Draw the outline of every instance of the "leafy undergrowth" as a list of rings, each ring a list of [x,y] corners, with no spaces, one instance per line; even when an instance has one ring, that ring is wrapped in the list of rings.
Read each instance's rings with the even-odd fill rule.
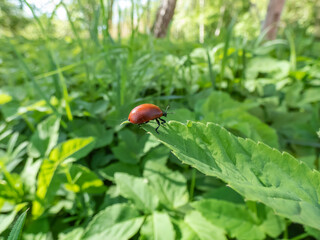
[[[12,229],[11,238],[34,239],[80,240],[85,239],[181,240],[242,239],[320,239],[320,179],[319,174],[320,150],[320,61],[314,57],[320,46],[308,38],[297,38],[296,49],[284,39],[266,42],[261,38],[249,40],[234,36],[230,39],[216,39],[203,45],[190,42],[175,44],[167,39],[159,40],[137,32],[128,40],[114,41],[106,36],[102,39],[94,34],[100,32],[102,24],[90,24],[90,29],[83,29],[77,20],[69,16],[75,37],[57,38],[47,32],[44,24],[39,41],[16,37],[0,39],[0,80],[2,84],[0,91],[0,240],[8,239]],[[154,103],[163,109],[170,104],[167,124],[160,126],[158,135],[154,129],[157,125],[154,121],[140,126],[120,123],[126,120],[131,109],[142,103]],[[97,8],[95,20],[102,20],[102,8]],[[19,214],[29,208],[28,213]],[[312,46],[307,52],[305,46]]]

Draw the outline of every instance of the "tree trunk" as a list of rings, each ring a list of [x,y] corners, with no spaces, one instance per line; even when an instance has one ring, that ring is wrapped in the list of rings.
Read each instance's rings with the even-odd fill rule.
[[[281,15],[285,2],[285,0],[269,0],[269,3],[267,12],[265,20],[262,28],[263,30],[267,29],[267,39],[272,40],[276,38],[278,25],[280,20]]]
[[[159,8],[158,9],[156,19],[153,26],[153,33],[156,38],[162,38],[166,36],[167,31],[169,24],[171,21],[174,14],[174,12],[176,4],[176,0],[162,0],[162,2]]]

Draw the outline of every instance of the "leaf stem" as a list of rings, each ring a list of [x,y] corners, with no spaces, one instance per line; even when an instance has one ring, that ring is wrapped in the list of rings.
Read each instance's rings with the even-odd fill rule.
[[[194,167],[191,172],[192,172],[191,182],[190,187],[190,201],[192,201],[194,196],[194,191],[196,179],[196,170]]]
[[[283,240],[287,240],[288,238],[288,227],[290,223],[289,224],[287,220],[285,223],[285,228],[283,234]]]
[[[310,235],[307,233],[303,233],[295,237],[290,239],[291,240],[297,240],[304,239]]]

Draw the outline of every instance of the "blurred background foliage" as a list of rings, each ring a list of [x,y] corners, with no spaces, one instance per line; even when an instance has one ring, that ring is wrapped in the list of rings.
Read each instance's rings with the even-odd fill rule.
[[[252,1],[241,0],[237,1],[222,1],[204,0],[203,6],[200,6],[199,1],[191,0],[177,1],[174,18],[170,30],[170,38],[173,40],[197,41],[199,37],[199,25],[204,24],[206,30],[205,37],[206,41],[211,41],[219,35],[233,19],[236,19],[235,28],[235,35],[252,39],[259,36],[262,24],[266,14],[268,4],[268,0]],[[67,19],[63,4],[67,5],[70,13],[72,11],[72,20],[77,24],[81,25],[83,32],[87,28],[86,24],[91,24],[93,20],[97,16],[95,11],[101,11],[101,0],[77,1],[66,0],[68,1],[33,1],[38,3],[33,5],[34,10],[42,21],[52,25],[50,30],[53,36],[60,37],[72,36],[71,26],[65,23]],[[159,1],[151,0],[109,0],[104,2],[105,13],[109,21],[111,33],[113,37],[117,37],[120,24],[120,35],[128,37],[131,33],[131,19],[133,16],[134,26],[141,33],[148,33],[152,27]],[[319,2],[316,0],[298,1],[288,0],[282,14],[282,18],[280,29],[282,31],[288,26],[298,29],[312,35],[319,35]],[[30,38],[37,38],[36,22],[31,20],[30,12],[24,4],[22,0],[1,0],[0,4],[1,14],[0,21],[2,34],[18,34]],[[104,22],[100,14],[98,24],[100,35],[103,28]],[[109,9],[112,5],[112,11]]]
[[[139,219],[130,225],[136,230],[121,231],[123,239],[152,239],[152,221],[163,223],[170,239],[187,239],[195,234],[201,239],[209,239],[202,236],[203,228],[196,232],[198,224],[215,230],[217,239],[236,238],[237,231],[221,229],[204,219],[200,212],[190,210],[192,202],[207,198],[223,200],[222,208],[228,211],[230,204],[241,204],[240,220],[250,214],[267,229],[259,230],[259,236],[270,238],[297,239],[319,237],[319,231],[289,221],[274,214],[272,210],[261,204],[249,202],[218,179],[206,176],[183,164],[163,145],[135,125],[120,126],[134,106],[146,102],[155,103],[163,109],[170,104],[173,113],[167,118],[185,123],[189,120],[218,123],[237,136],[249,138],[290,153],[313,169],[319,170],[320,92],[320,5],[318,0],[286,1],[281,15],[276,39],[268,39],[263,24],[266,18],[269,0],[161,0],[42,0],[0,0],[0,229],[1,239],[6,239],[12,222],[20,210],[29,208],[23,239],[88,239],[95,233],[95,224],[104,230],[104,217],[123,213],[128,219],[144,216],[146,221]],[[161,38],[154,37],[158,12],[166,2],[175,2],[175,11],[165,36]],[[143,191],[147,204],[143,204],[129,189]],[[161,186],[166,186],[169,193],[160,193]],[[153,184],[147,186],[145,179]],[[195,228],[191,231],[187,224]]]

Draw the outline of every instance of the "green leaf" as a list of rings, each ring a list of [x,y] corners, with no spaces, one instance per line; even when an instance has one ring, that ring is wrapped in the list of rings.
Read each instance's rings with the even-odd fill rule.
[[[242,196],[238,193],[229,187],[225,186],[219,188],[215,188],[206,193],[201,196],[204,198],[214,198],[216,199],[228,201],[236,203],[244,203],[244,200]]]
[[[202,216],[200,212],[196,211],[192,211],[185,215],[185,222],[194,233],[194,235],[193,239],[208,240],[214,239],[219,240],[225,240],[228,238],[226,238],[224,229],[216,226],[207,220]]]
[[[145,237],[146,239],[161,240],[174,240],[175,238],[175,232],[169,216],[167,213],[163,212],[159,212],[155,211],[152,215],[147,218],[143,225],[141,229],[141,236]]]
[[[0,197],[8,200],[13,200],[19,197],[17,193],[14,188],[13,189],[7,181],[0,181]]]
[[[117,163],[113,163],[104,168],[99,170],[99,173],[102,177],[111,181],[114,181],[114,176],[116,172],[126,173],[130,175],[136,176],[140,176],[140,171],[138,166],[121,162],[115,162]]]
[[[20,174],[22,182],[23,182],[23,186],[26,190],[29,193],[33,195],[35,194],[36,190],[36,184],[38,172],[42,163],[42,159],[39,159],[35,161],[31,158],[28,158],[25,163],[24,169],[23,170]]]
[[[265,227],[260,219],[243,204],[236,204],[224,201],[213,199],[200,200],[202,201],[195,202],[191,205],[197,210],[210,222],[215,225],[221,228],[225,229],[232,238],[243,239],[264,239],[266,234]],[[285,224],[279,221],[275,223],[281,226],[283,231]],[[278,230],[276,237],[282,232]]]
[[[95,139],[91,137],[87,137],[89,138],[77,138],[69,140],[60,144],[52,150],[50,154],[49,159],[55,162],[61,162],[67,160],[72,159],[72,161],[75,161],[87,155],[93,149],[95,141]]]
[[[111,149],[114,154],[116,158],[125,163],[134,164],[138,163],[140,161],[141,157],[145,155],[150,149],[159,145],[159,142],[147,135],[138,138],[136,134],[129,130],[125,129],[119,132],[120,143],[116,146]]]
[[[299,145],[291,144],[291,147],[293,150],[297,159],[303,162],[311,168],[311,169],[315,168],[315,162],[317,158],[317,148],[303,146]],[[309,141],[311,140],[310,138]]]
[[[54,179],[54,177],[56,170],[61,163],[70,160],[77,160],[86,155],[91,151],[94,146],[94,138],[79,138],[77,139],[73,139],[62,143],[52,150],[50,154],[49,159],[44,159],[39,172],[37,184],[36,200],[33,202],[32,213],[35,217],[39,217],[44,211],[47,204],[53,199],[55,192],[58,188],[60,183],[58,179]]]
[[[11,101],[1,106],[1,110],[6,121],[9,122],[15,118],[19,115],[19,109],[20,103],[17,101]]]
[[[143,162],[146,162],[151,161],[159,163],[161,165],[165,165],[169,157],[170,153],[170,149],[163,145],[159,146],[150,150],[143,158]]]
[[[36,218],[40,217],[43,213],[45,209],[53,199],[57,190],[58,190],[59,186],[62,182],[58,179],[54,177],[57,169],[59,165],[62,162],[56,162],[49,159],[44,159],[40,168],[39,175],[38,173],[37,185],[36,198],[33,202],[32,211],[32,215]]]
[[[111,149],[116,158],[120,160],[119,161],[129,164],[133,164],[133,165],[138,163],[140,159],[139,158],[136,151],[130,151],[130,149],[128,149],[126,144],[124,142],[120,142],[118,146],[112,147]]]
[[[320,240],[320,230],[315,229],[307,226],[304,226],[306,232],[313,237],[318,240]]]
[[[180,207],[184,205],[188,202],[189,195],[188,194],[186,182],[187,182],[185,178],[182,174],[177,171],[172,171],[165,167],[165,166],[155,162],[148,161],[145,166],[144,173],[143,175],[149,180],[154,192],[158,197],[161,203],[168,208],[174,209]]]
[[[90,167],[95,170],[98,170],[110,163],[110,161],[114,159],[114,155],[112,154],[106,153],[105,150],[107,148],[102,148],[93,152],[92,157],[90,163]],[[109,150],[108,147],[107,149]]]
[[[59,233],[59,235],[58,239],[61,240],[71,240],[69,239],[76,240],[81,240],[81,237],[84,231],[84,229],[80,227],[76,227],[78,228],[75,228],[67,232],[65,232]]]
[[[283,232],[286,226],[284,219],[283,219],[277,215],[275,215],[274,211],[268,207],[265,206],[261,204],[253,203],[258,206],[257,209],[257,215],[261,217],[262,215],[263,222],[260,226],[261,229],[267,234],[271,237],[276,238]]]
[[[23,240],[46,240],[48,239],[48,235],[50,235],[50,224],[48,218],[41,218],[37,219],[34,219],[25,226],[25,230],[23,232]]]
[[[137,208],[146,212],[149,213],[156,209],[158,205],[158,198],[152,192],[149,186],[148,187],[148,183],[147,179],[140,178],[128,175],[129,174],[121,173],[116,173],[115,176],[115,180],[116,184],[118,187],[121,195],[126,198],[132,200]]]
[[[129,239],[138,232],[144,220],[144,217],[140,215],[138,211],[133,207],[127,204],[115,204],[99,212],[91,221],[86,229],[84,234],[81,239],[86,240],[100,240],[111,239],[124,240]]]
[[[302,82],[298,81],[288,86],[284,89],[285,95],[285,103],[290,107],[296,107],[297,105],[301,100],[301,92],[302,92],[304,87]]]
[[[302,96],[301,98],[301,102],[297,103],[301,106],[304,104],[315,102],[319,102],[320,100],[320,96],[319,94],[320,88],[312,88],[304,91]]]
[[[228,93],[213,91],[201,107],[201,109],[199,109],[203,115],[203,119],[202,122],[214,122],[220,124],[224,127],[231,129],[237,133],[240,133],[240,136],[247,137],[252,139],[256,141],[261,141],[273,147],[278,147],[278,139],[276,131],[264,123],[254,116],[245,111],[256,105],[256,103],[241,103],[234,100],[227,94]]]
[[[196,168],[203,173],[211,176],[215,176],[228,183],[230,187],[234,189],[241,194],[248,200],[259,201],[272,208],[276,213],[289,219],[315,228],[320,230],[320,207],[319,203],[320,195],[320,172],[312,170],[287,153],[281,153],[277,150],[271,148],[264,144],[234,136],[218,125],[211,123],[206,124],[194,122],[190,122],[186,125],[172,121],[165,127],[159,129],[160,134],[154,134],[152,126],[148,125],[142,126],[158,138],[173,151],[173,152],[181,161],[190,165]]]
[[[77,193],[78,192],[85,192],[93,194],[103,193],[106,189],[102,180],[98,178],[98,176],[93,172],[89,169],[85,167],[78,164],[72,164],[70,165],[69,174],[70,179],[71,178],[72,182],[65,184],[66,189],[70,190]]]
[[[0,183],[0,197],[2,197],[9,200],[18,202],[21,201],[22,196],[23,198],[24,192],[23,183],[18,173],[10,173],[4,168],[0,165],[0,169],[2,174],[3,179]]]
[[[196,232],[192,230],[188,224],[183,220],[181,220],[177,222],[179,228],[178,229],[179,239],[184,240],[200,240],[199,236],[197,236]]]
[[[48,156],[54,146],[57,144],[59,133],[58,133],[60,125],[60,119],[53,115],[52,116],[46,119],[39,124],[38,124],[36,132],[32,135],[31,140],[28,146],[28,152],[29,156],[34,157],[32,158],[47,157]]]
[[[8,240],[19,240],[21,236],[22,230],[26,219],[27,213],[28,210],[27,210],[21,214],[15,223],[12,229],[8,238]]]
[[[92,121],[88,121],[76,119],[69,123],[69,130],[70,134],[73,138],[86,137],[94,137],[96,140],[95,144],[95,148],[99,148],[107,145],[111,143],[113,138],[113,130],[106,130],[105,125],[104,127],[101,123]]]
[[[279,79],[283,78],[289,75],[290,65],[288,61],[273,59],[275,58],[265,57],[255,57],[250,60],[247,67],[246,73],[246,77],[249,79],[253,79],[257,78],[259,73],[262,73],[269,74],[270,77],[273,77]]]

